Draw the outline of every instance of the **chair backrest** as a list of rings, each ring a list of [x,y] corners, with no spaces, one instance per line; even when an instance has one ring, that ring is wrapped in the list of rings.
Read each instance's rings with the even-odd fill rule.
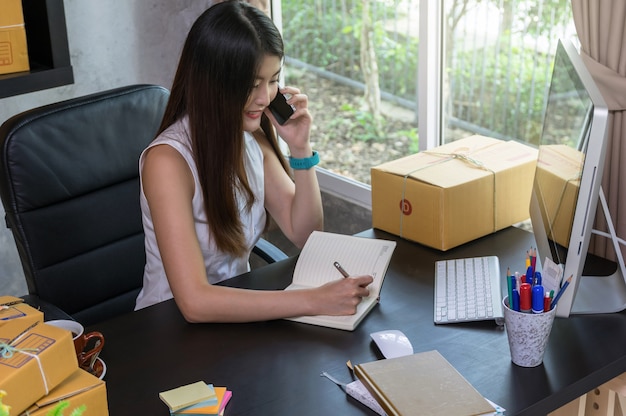
[[[30,110],[12,117],[0,126],[0,195],[5,209],[7,225],[12,231],[24,271],[29,293],[55,305],[86,325],[132,310],[141,285],[145,261],[144,240],[139,199],[138,159],[141,152],[156,135],[169,95],[168,89],[150,85],[135,85],[94,94]]]

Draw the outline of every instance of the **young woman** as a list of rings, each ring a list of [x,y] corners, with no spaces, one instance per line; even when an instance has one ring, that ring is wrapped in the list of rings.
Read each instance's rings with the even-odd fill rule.
[[[227,1],[213,6],[203,13],[192,26],[184,46],[158,136],[144,152],[140,158],[142,215],[146,239],[146,263],[143,288],[135,304],[138,309],[173,297],[188,322],[247,322],[306,315],[353,315],[360,300],[368,294],[367,285],[373,281],[369,275],[337,280],[316,289],[293,291],[258,291],[217,286],[213,284],[249,270],[249,254],[265,228],[267,211],[294,245],[302,247],[311,232],[322,228],[323,217],[320,193],[313,166],[317,158],[308,140],[312,120],[307,108],[308,98],[296,88],[284,87],[280,91],[291,96],[288,101],[296,110],[284,125],[279,125],[268,109],[269,104],[279,91],[278,83],[284,53],[282,39],[272,21],[260,10],[243,2]],[[293,178],[279,149],[274,127],[289,146]]]

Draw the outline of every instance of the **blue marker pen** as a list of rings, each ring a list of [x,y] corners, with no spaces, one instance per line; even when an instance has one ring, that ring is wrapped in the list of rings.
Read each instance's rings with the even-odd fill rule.
[[[535,284],[538,285],[542,285],[542,277],[540,272],[535,272]]]
[[[532,289],[532,313],[538,314],[544,312],[544,290],[543,286],[539,285],[535,285]]]
[[[518,290],[514,288],[512,291],[512,304],[511,309],[515,311],[520,312],[520,294]]]

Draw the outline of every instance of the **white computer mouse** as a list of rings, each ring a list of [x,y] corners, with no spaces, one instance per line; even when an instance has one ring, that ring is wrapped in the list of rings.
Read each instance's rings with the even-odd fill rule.
[[[393,358],[414,354],[413,348],[411,343],[404,333],[398,330],[384,330],[369,334],[385,358]]]

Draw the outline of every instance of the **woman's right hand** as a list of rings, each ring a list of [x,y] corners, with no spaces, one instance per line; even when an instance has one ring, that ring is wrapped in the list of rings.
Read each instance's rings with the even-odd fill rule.
[[[368,275],[339,279],[325,284],[316,289],[318,297],[315,305],[316,315],[352,315],[356,313],[357,307],[364,297],[369,296],[369,289],[366,287],[373,282],[373,278]]]

